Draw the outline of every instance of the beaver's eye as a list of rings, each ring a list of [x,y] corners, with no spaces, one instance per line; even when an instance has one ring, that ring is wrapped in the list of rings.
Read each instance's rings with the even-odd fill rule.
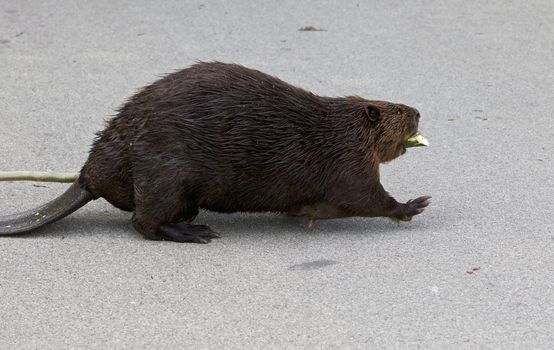
[[[373,106],[366,106],[365,108],[365,112],[368,119],[371,123],[374,123],[378,121],[380,115],[380,111],[377,107]]]

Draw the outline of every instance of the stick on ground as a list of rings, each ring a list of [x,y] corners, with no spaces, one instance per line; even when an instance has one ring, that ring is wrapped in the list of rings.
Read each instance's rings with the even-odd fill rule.
[[[71,183],[78,179],[79,173],[50,172],[19,171],[0,171],[0,181],[25,181],[48,182]]]

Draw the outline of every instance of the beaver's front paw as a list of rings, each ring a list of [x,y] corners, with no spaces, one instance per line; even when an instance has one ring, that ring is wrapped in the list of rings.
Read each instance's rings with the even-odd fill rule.
[[[414,215],[417,215],[423,212],[426,207],[430,204],[431,196],[423,196],[418,198],[410,200],[406,203],[401,205],[401,210],[403,214],[396,216],[396,219],[403,221],[410,221]]]

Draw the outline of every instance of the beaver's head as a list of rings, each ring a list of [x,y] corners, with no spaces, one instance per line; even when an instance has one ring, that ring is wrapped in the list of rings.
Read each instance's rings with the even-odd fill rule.
[[[369,101],[365,100],[362,104],[363,114],[366,119],[365,126],[367,129],[371,148],[375,151],[375,155],[380,163],[388,162],[398,157],[406,152],[404,144],[405,140],[417,133],[420,115],[417,109],[402,104],[398,104],[384,101]]]

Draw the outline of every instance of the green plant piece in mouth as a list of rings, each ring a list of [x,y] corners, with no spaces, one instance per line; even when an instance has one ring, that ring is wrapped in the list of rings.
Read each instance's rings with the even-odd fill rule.
[[[422,135],[418,133],[417,134],[409,138],[404,141],[404,145],[406,148],[415,147],[425,147],[429,146],[429,143],[427,139]]]

